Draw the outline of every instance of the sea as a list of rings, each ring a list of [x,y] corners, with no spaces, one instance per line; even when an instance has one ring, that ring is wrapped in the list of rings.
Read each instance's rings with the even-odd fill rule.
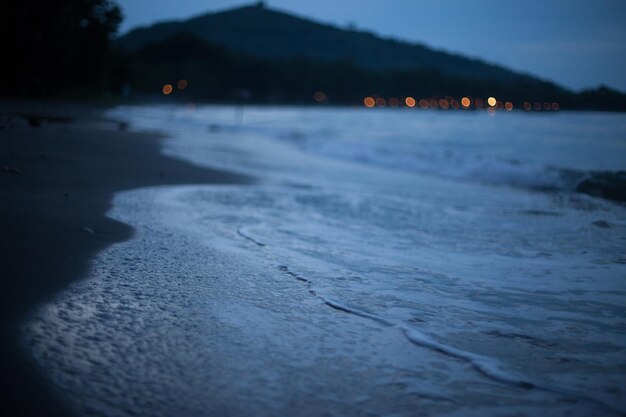
[[[134,237],[103,250],[94,258],[90,273],[33,313],[23,329],[23,344],[79,415],[130,416],[614,416],[626,415],[626,204],[614,196],[626,194],[626,114],[580,112],[459,111],[317,106],[231,106],[180,104],[124,106],[109,109],[107,117],[128,122],[129,129],[164,133],[163,153],[192,164],[249,175],[250,184],[183,185],[144,188],[117,193],[107,216],[134,227]]]

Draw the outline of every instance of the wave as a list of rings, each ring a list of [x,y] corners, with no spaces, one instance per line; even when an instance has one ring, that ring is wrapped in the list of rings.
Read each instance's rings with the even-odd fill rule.
[[[610,200],[622,202],[626,202],[626,171],[618,171],[614,172],[608,171],[593,171],[581,174],[576,184],[575,191]]]
[[[290,135],[289,140],[308,151],[318,153],[328,157],[394,170],[399,170],[491,185],[497,185],[528,189],[536,191],[558,191],[577,192],[604,199],[620,202],[626,202],[626,171],[594,170],[581,170],[527,163],[515,159],[467,152],[460,149],[418,149],[414,147],[395,143],[385,144],[360,143],[323,140],[303,137],[299,135]]]
[[[407,133],[403,125],[394,130],[381,132],[376,131],[370,132],[367,126],[356,128],[352,126],[344,127],[334,119],[324,124],[313,123],[295,110],[281,114],[280,124],[275,121],[275,116],[253,111],[247,115],[248,124],[232,124],[233,108],[211,108],[211,113],[201,111],[193,113],[183,110],[174,113],[172,108],[141,107],[132,109],[132,123],[138,127],[151,129],[159,125],[165,130],[176,128],[195,128],[198,132],[214,134],[243,135],[277,139],[308,152],[326,157],[394,170],[400,170],[458,180],[541,191],[562,191],[583,193],[594,197],[620,202],[626,202],[626,171],[606,170],[587,170],[569,166],[567,162],[552,166],[533,162],[536,155],[542,152],[557,152],[550,147],[542,148],[539,142],[528,143],[512,137],[507,143],[509,155],[522,155],[521,159],[503,157],[485,153],[487,149],[498,149],[502,144],[499,137],[481,136],[479,130],[472,140],[456,141],[444,134],[441,140],[428,136],[419,141]],[[559,152],[570,156],[575,152],[585,154],[595,148],[580,148],[578,142],[574,141],[570,148],[559,148]],[[110,114],[121,119],[128,119],[128,108],[121,107]],[[593,160],[594,152],[586,161]],[[610,152],[607,147],[605,154]]]
[[[437,341],[414,327],[399,323],[395,323],[379,316],[358,309],[352,308],[340,302],[322,296],[316,295],[327,305],[333,309],[374,321],[386,327],[394,327],[400,329],[408,340],[414,345],[429,349],[454,358],[467,362],[479,373],[495,382],[506,384],[529,390],[539,390],[554,393],[576,402],[582,401],[599,405],[620,415],[624,415],[624,410],[593,396],[584,393],[576,392],[557,387],[541,384],[507,370],[497,359],[466,351]]]

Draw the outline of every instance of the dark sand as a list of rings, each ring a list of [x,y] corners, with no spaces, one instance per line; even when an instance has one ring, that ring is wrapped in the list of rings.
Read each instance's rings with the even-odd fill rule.
[[[130,227],[106,217],[114,192],[153,185],[207,183],[246,183],[249,179],[233,174],[201,168],[161,155],[160,148],[161,136],[126,132],[123,124],[102,118],[99,110],[93,106],[79,104],[5,101],[0,103],[0,265],[1,271],[0,330],[2,337],[0,356],[0,416],[54,416],[71,414],[61,396],[19,346],[18,325],[36,305],[48,300],[75,280],[85,276],[94,254],[113,243],[128,239],[133,232]]]

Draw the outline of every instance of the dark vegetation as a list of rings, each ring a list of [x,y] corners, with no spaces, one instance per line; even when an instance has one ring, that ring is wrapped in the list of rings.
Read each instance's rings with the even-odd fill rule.
[[[0,37],[4,40],[2,72],[2,94],[6,96],[56,96],[63,93],[74,93],[101,92],[109,86],[110,39],[115,32],[122,18],[120,10],[111,0],[64,0],[60,1],[40,0],[8,0],[3,2],[0,14]]]
[[[120,10],[108,0],[67,0],[60,2],[31,1],[27,4],[11,0],[1,22],[8,38],[25,40],[9,47],[10,67],[7,79],[16,80],[2,91],[8,96],[75,94],[79,93],[108,94],[141,100],[163,98],[162,87],[167,84],[174,86],[168,100],[229,102],[243,100],[259,103],[312,103],[313,92],[324,91],[326,104],[361,104],[364,96],[434,98],[467,96],[484,98],[492,96],[520,105],[524,102],[558,102],[561,108],[626,111],[626,95],[605,87],[577,94],[553,83],[478,60],[434,50],[422,45],[381,38],[367,32],[321,24],[266,8],[261,4],[201,16],[184,21],[165,22],[133,30],[110,45],[110,40],[121,18]],[[187,80],[187,88],[177,89],[178,80]]]
[[[527,77],[511,82],[501,79],[469,79],[461,76],[447,75],[434,68],[398,69],[379,71],[363,69],[348,61],[322,61],[301,57],[279,58],[270,60],[232,51],[207,42],[190,33],[178,33],[164,40],[146,45],[127,56],[131,85],[138,94],[161,94],[161,88],[166,83],[176,84],[177,80],[186,79],[190,86],[183,91],[176,91],[173,95],[185,100],[198,100],[229,101],[246,97],[253,102],[287,103],[311,102],[313,91],[324,91],[328,102],[339,104],[351,104],[360,103],[365,95],[404,97],[408,95],[416,97],[437,97],[466,95],[484,97],[495,95],[522,102],[526,100],[557,101],[574,104],[575,95],[553,84]]]

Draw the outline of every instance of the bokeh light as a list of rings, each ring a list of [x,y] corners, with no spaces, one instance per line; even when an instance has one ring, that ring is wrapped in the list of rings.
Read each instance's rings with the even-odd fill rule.
[[[487,103],[492,107],[496,106],[497,102],[497,101],[494,97],[490,97],[487,99]]]
[[[370,108],[374,107],[376,103],[374,98],[373,98],[369,96],[364,98],[363,102],[366,107]]]
[[[172,93],[173,89],[172,85],[170,84],[165,84],[162,88],[162,92],[164,95],[168,95]]]
[[[468,97],[464,97],[461,99],[461,103],[464,108],[468,108],[470,106],[471,102],[469,98]]]
[[[416,101],[412,96],[411,98],[410,96],[405,98],[405,102],[406,106],[411,107],[415,107],[416,103]]]
[[[314,100],[319,103],[324,102],[326,99],[326,94],[322,91],[316,91],[313,95]]]
[[[508,111],[512,111],[514,106],[513,105],[511,102],[506,102],[504,105],[505,109]]]
[[[188,85],[188,84],[187,80],[183,79],[182,79],[178,81],[177,86],[179,90],[184,90]]]
[[[377,98],[376,99],[376,106],[381,107],[385,107],[386,105],[386,100],[384,98],[380,97],[379,97]]]

